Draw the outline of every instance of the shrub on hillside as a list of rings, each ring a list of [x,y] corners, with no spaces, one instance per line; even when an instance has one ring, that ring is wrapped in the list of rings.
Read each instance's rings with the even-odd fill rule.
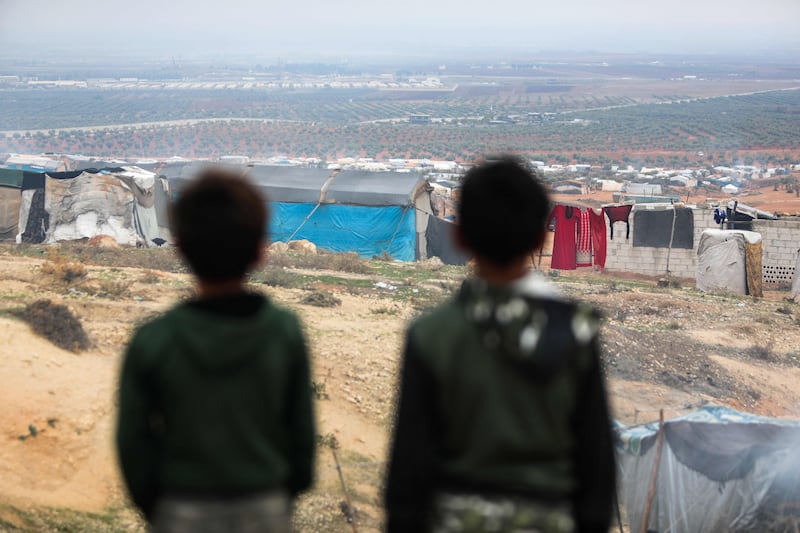
[[[72,261],[62,256],[55,256],[40,266],[40,272],[45,276],[57,282],[69,285],[74,282],[85,279],[88,275],[88,271],[84,265],[77,261]]]
[[[45,338],[57,346],[76,353],[90,348],[91,343],[78,317],[65,305],[54,303],[46,298],[29,304],[22,310],[17,312],[18,317],[27,322],[35,333]]]

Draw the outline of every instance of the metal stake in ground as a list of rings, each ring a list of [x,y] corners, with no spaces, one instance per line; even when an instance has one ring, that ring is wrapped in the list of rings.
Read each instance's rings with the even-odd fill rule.
[[[351,526],[354,533],[358,533],[355,521],[355,510],[352,504],[343,475],[342,469],[335,448],[331,447],[332,454],[335,462],[338,474],[345,498],[345,504],[342,509],[348,522]]]

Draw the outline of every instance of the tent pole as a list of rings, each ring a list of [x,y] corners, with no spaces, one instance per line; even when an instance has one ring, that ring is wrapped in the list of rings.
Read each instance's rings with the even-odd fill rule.
[[[619,497],[619,491],[617,490],[614,497],[616,513],[618,524],[619,529],[620,533],[624,533],[620,508]]]
[[[670,275],[670,264],[671,252],[673,244],[677,213],[674,204],[672,205],[673,217],[670,238],[667,258],[666,265],[666,272],[667,284],[669,287]]]
[[[659,427],[657,435],[657,441],[653,468],[650,483],[641,529],[641,533],[647,533],[647,529],[652,503],[653,502],[656,490],[656,485],[661,456],[663,441],[664,416],[663,409],[660,409],[659,414]]]

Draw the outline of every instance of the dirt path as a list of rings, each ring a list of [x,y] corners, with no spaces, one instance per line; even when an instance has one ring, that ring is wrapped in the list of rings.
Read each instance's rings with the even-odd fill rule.
[[[0,410],[0,505],[60,507],[97,512],[124,503],[112,442],[117,371],[124,344],[136,324],[190,294],[190,280],[186,275],[148,272],[130,268],[90,266],[83,286],[64,286],[43,275],[40,267],[49,260],[44,257],[19,257],[0,249],[0,384],[0,404],[14,408]],[[702,295],[690,287],[666,290],[644,281],[578,274],[553,279],[566,294],[593,302],[606,316],[603,331],[604,355],[615,417],[630,423],[656,419],[662,407],[668,417],[682,414],[707,402],[716,402],[769,416],[800,416],[800,392],[795,385],[800,377],[800,317],[800,306],[782,301],[779,295],[759,301]],[[320,438],[329,443],[333,438],[356,510],[360,531],[379,532],[382,519],[379,490],[383,475],[403,331],[418,302],[405,301],[390,291],[343,284],[312,288],[333,291],[342,305],[325,309],[301,303],[310,288],[255,287],[302,316],[312,353]],[[41,297],[66,304],[79,316],[95,346],[78,355],[55,347],[9,313]],[[298,504],[298,529],[309,532],[348,531],[339,505],[344,498],[330,448],[320,445],[317,487]],[[112,280],[126,289],[113,297],[93,295],[89,287]],[[325,272],[344,280],[363,277]]]

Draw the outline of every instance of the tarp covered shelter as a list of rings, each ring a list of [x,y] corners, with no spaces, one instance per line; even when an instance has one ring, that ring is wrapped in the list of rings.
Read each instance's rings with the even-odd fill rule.
[[[374,172],[283,166],[253,165],[225,165],[225,167],[241,173],[254,182],[269,198],[271,214],[269,237],[271,241],[308,240],[320,248],[336,252],[355,252],[364,257],[388,255],[395,259],[410,261],[428,258],[428,226],[432,213],[429,187],[423,175],[416,173]],[[176,195],[206,164],[198,163],[184,167],[181,177],[172,181]]]
[[[796,303],[800,298],[800,249],[797,252],[795,263],[795,269],[793,275],[791,289],[791,297]]]
[[[697,252],[698,258],[697,265],[696,288],[704,292],[720,292],[763,297],[762,283],[762,238],[759,233],[741,230],[730,230],[708,229],[702,232]]]
[[[19,217],[22,198],[22,189],[25,182],[37,179],[41,174],[36,172],[13,169],[0,168],[0,241],[14,241],[18,232]]]
[[[154,174],[135,167],[123,167],[102,170],[94,172],[80,171],[41,174],[23,184],[19,217],[17,241],[31,243],[52,243],[89,238],[101,235],[112,236],[119,244],[130,245],[155,246],[152,239],[159,238],[170,240],[167,216],[169,197],[168,183]]]
[[[647,531],[684,533],[731,531],[792,531],[782,520],[797,520],[800,512],[800,460],[796,452],[800,439],[800,422],[764,417],[736,411],[725,407],[709,405],[686,415],[664,422],[661,456],[658,464],[654,498],[646,527]],[[658,421],[650,424],[618,428],[617,456],[620,473],[620,498],[626,508],[631,531],[642,531],[648,493],[657,453]]]

